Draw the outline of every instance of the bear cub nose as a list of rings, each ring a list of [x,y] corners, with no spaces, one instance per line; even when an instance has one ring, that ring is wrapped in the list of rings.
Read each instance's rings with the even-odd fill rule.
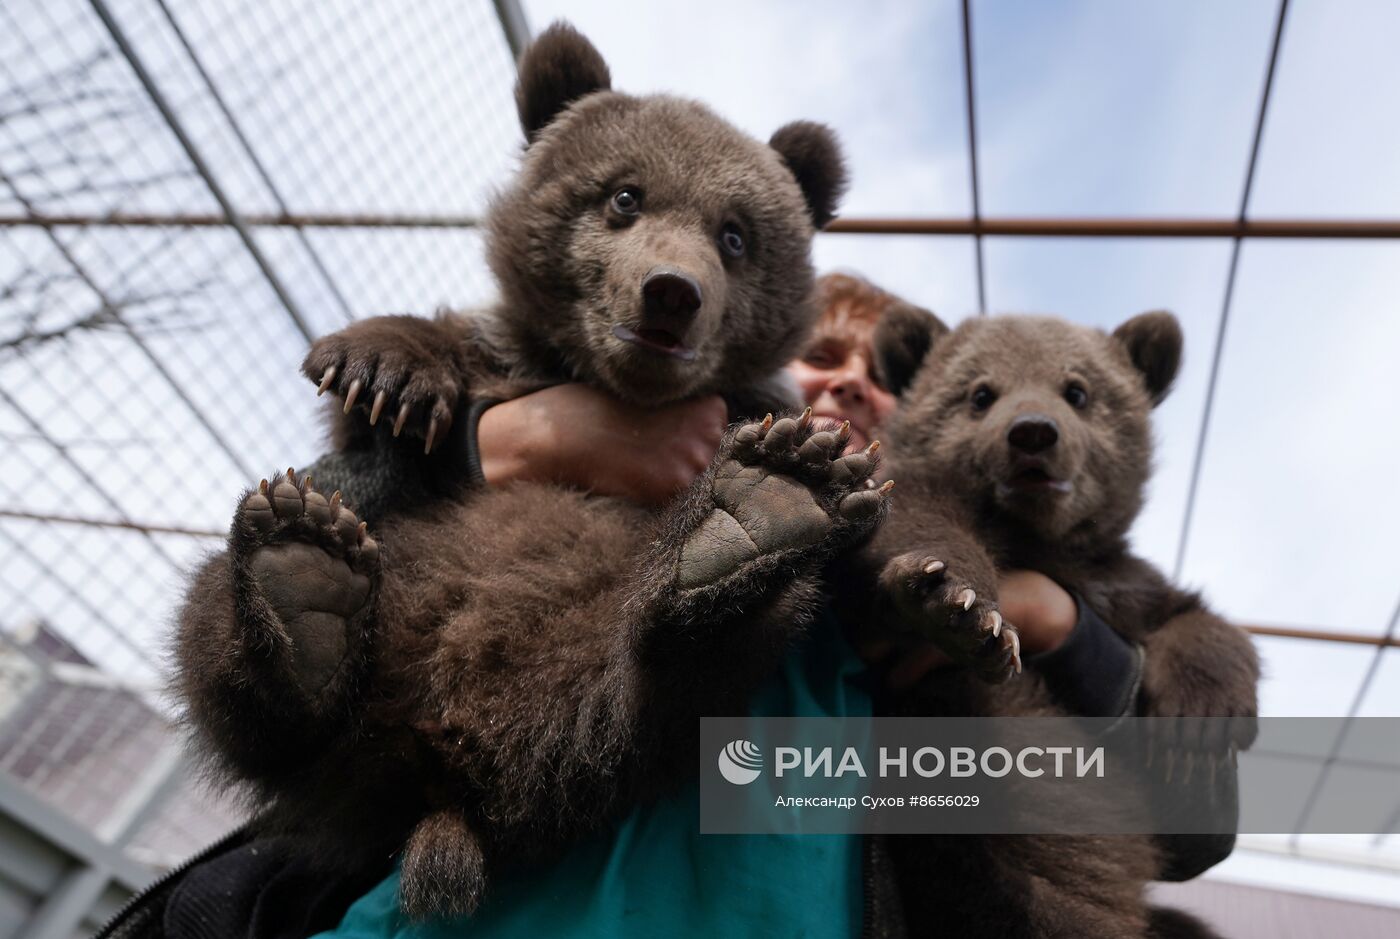
[[[642,286],[645,320],[649,327],[664,329],[678,335],[683,334],[701,307],[702,297],[700,285],[694,278],[674,267],[659,266],[651,269],[643,279]]]
[[[1052,419],[1041,415],[1025,415],[1015,419],[1008,432],[1008,441],[1013,448],[1027,454],[1038,454],[1054,446],[1058,440],[1058,427]]]

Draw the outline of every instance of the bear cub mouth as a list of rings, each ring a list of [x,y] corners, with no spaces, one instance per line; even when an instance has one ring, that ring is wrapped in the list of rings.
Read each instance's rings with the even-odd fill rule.
[[[639,346],[650,351],[684,361],[693,361],[696,356],[696,351],[684,344],[680,337],[664,329],[645,327],[635,331],[619,324],[612,326],[612,333],[616,338]]]
[[[1072,486],[1068,480],[1056,478],[1041,465],[1028,465],[1013,473],[1004,485],[1013,492],[1028,494],[1065,494],[1071,492]]]

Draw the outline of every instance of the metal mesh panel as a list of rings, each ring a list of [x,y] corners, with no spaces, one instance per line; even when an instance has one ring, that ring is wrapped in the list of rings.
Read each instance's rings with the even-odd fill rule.
[[[146,0],[17,0],[0,5],[0,213],[13,221],[0,227],[0,769],[84,825],[153,864],[169,864],[231,824],[235,813],[182,776],[167,784],[151,776],[179,751],[161,686],[170,619],[189,568],[219,541],[239,492],[275,467],[309,462],[322,446],[314,399],[297,370],[310,338],[361,316],[480,304],[491,296],[478,234],[472,227],[416,227],[423,215],[477,216],[520,145],[511,103],[512,57],[494,7],[486,0],[373,4]],[[306,213],[340,218],[332,228],[302,225]]]

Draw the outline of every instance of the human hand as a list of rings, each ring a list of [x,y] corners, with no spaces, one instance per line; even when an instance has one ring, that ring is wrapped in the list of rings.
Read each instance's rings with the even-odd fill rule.
[[[999,583],[999,605],[1004,617],[1018,629],[1023,650],[1027,655],[1048,652],[1059,647],[1069,636],[1078,621],[1078,607],[1074,598],[1054,580],[1038,572],[1026,570],[1014,570],[1003,573]]]
[[[724,400],[716,395],[651,409],[639,408],[583,384],[562,384],[493,406],[482,413],[476,433],[483,474],[490,486],[521,479],[563,484],[651,506],[663,505],[687,487],[711,462],[729,420]]]
[[[998,606],[1006,621],[1018,629],[1023,653],[1028,656],[1055,650],[1067,639],[1078,621],[1078,607],[1073,597],[1049,577],[1035,571],[1014,570],[1002,573],[998,585]],[[857,650],[868,662],[881,661],[893,654],[899,656],[888,674],[887,683],[893,691],[903,691],[913,686],[932,670],[951,663],[949,657],[930,642],[897,649],[889,640],[877,640],[858,643]]]

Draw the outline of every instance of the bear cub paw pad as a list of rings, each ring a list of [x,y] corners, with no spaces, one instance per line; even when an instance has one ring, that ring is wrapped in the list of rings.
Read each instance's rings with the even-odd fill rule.
[[[299,483],[290,468],[285,478],[279,477],[273,485],[266,480],[244,498],[236,517],[237,544],[256,587],[273,612],[290,648],[292,669],[302,687],[310,693],[325,687],[337,673],[351,648],[350,623],[368,604],[380,549],[356,514],[343,505],[338,490],[329,499],[315,490],[310,476]]]
[[[870,477],[877,465],[878,440],[862,451],[843,455],[849,436],[849,424],[838,430],[813,430],[810,407],[800,416],[743,425],[731,436],[728,458],[721,461],[713,481],[714,508],[687,540],[681,555],[679,583],[682,588],[704,587],[734,573],[750,561],[780,552],[815,547],[833,536],[851,540],[872,530],[882,515],[893,482],[877,486]]]

